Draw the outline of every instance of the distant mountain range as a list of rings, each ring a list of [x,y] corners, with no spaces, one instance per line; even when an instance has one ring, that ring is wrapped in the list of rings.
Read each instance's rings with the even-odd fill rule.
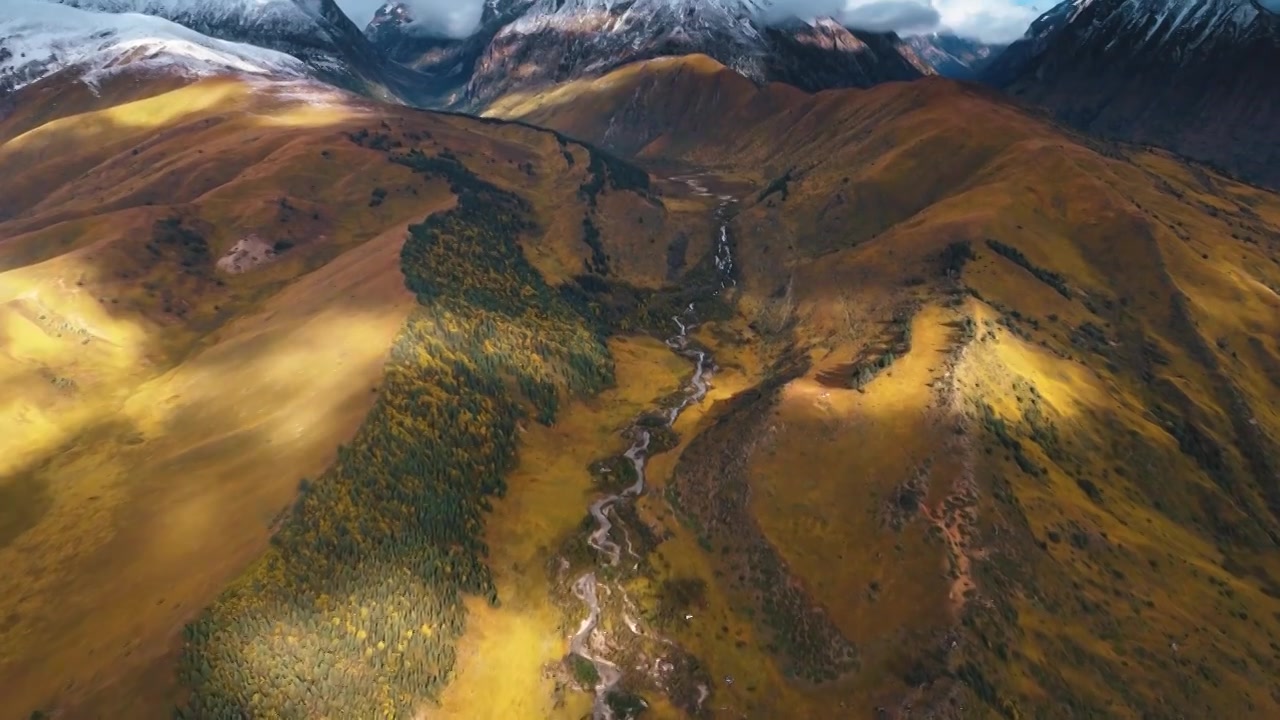
[[[0,93],[70,66],[80,66],[87,77],[128,67],[162,72],[168,56],[170,68],[195,73],[217,70],[307,75],[366,94],[416,105],[476,112],[505,96],[538,92],[568,81],[599,76],[628,63],[663,56],[705,54],[757,83],[781,82],[809,91],[910,80],[933,74],[993,84],[1087,132],[1128,141],[1161,145],[1259,182],[1280,186],[1280,98],[1273,69],[1280,66],[1280,16],[1266,10],[1261,0],[1066,0],[1037,19],[1022,38],[1006,48],[945,34],[911,37],[849,29],[832,20],[770,19],[769,9],[755,0],[636,0],[624,4],[595,0],[486,0],[477,30],[463,38],[434,36],[418,27],[408,6],[396,0],[383,5],[362,31],[330,0],[11,0],[0,11]],[[103,18],[137,12],[151,18]]]
[[[385,58],[332,0],[30,0],[6,0],[0,9],[0,87],[15,86],[68,66],[83,66],[88,70],[119,69],[127,65],[137,70],[142,59],[155,71],[169,59],[169,70],[191,72],[201,68],[223,67],[243,71],[276,71],[288,67],[345,88],[389,99],[421,102],[424,81],[414,72]],[[22,47],[7,60],[4,48]],[[263,50],[287,56],[268,59]]]
[[[490,0],[485,6],[478,31],[463,39],[432,37],[415,30],[413,14],[404,3],[390,2],[379,9],[364,33],[386,56],[430,75],[439,104],[476,109],[507,93],[533,91],[566,81],[600,75],[627,63],[656,57],[704,53],[756,82],[780,81],[811,91],[842,87],[867,87],[884,81],[915,79],[934,71],[897,35],[850,30],[832,20],[763,22],[765,7],[750,0],[639,0],[629,3],[610,3],[597,0]]]
[[[627,63],[654,57],[705,53],[756,82],[783,82],[811,91],[843,87],[868,87],[885,81],[914,79],[935,72],[913,47],[894,34],[850,30],[830,19],[765,22],[766,8],[750,0],[639,0],[621,5],[594,0],[487,0],[477,29],[465,38],[438,37],[417,29],[408,6],[398,2],[385,3],[362,32],[332,0],[19,0],[0,9],[0,33],[11,46],[30,46],[32,57],[0,58],[8,86],[15,86],[70,65],[123,67],[118,58],[110,60],[103,42],[65,39],[102,22],[106,38],[119,26],[127,37],[129,25],[145,26],[155,66],[167,55],[177,59],[172,69],[191,70],[185,42],[207,47],[213,41],[240,44],[239,55],[256,48],[280,52],[303,63],[303,71],[341,87],[419,105],[476,111],[503,94],[536,91],[568,80],[599,75]],[[101,15],[150,15],[152,20],[105,20]],[[248,72],[246,63],[237,61],[219,66]],[[288,60],[268,64],[276,68],[297,63]]]

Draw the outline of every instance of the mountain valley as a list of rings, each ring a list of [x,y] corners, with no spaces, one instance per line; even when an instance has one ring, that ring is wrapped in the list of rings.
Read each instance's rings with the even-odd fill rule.
[[[1280,717],[1280,194],[1193,161],[1196,126],[1129,145],[1054,103],[1111,92],[1061,65],[1069,13],[1102,13],[1105,0],[1061,5],[1006,51],[944,34],[905,39],[824,20],[771,22],[735,3],[486,3],[476,32],[458,39],[421,34],[407,6],[385,5],[363,32],[334,4],[269,0],[270,13],[176,0],[69,0],[0,19],[0,70],[0,221],[0,380],[6,389],[0,450],[0,718],[1091,718]],[[1265,157],[1261,101],[1233,121],[1232,158]],[[1103,103],[1120,125],[1146,111]]]

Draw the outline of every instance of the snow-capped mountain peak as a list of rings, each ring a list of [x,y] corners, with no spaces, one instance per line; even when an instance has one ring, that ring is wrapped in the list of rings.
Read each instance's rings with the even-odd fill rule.
[[[1229,40],[1248,32],[1258,19],[1260,11],[1248,0],[1167,0],[1158,3],[1151,0],[1128,0],[1116,12],[1125,28],[1141,39],[1142,44],[1173,42],[1182,43],[1184,49],[1190,50],[1210,39]],[[1082,0],[1081,5],[1090,4]]]
[[[1032,23],[1024,38],[1033,40],[1077,22],[1082,16],[1086,22],[1080,30],[1088,35],[1122,29],[1135,32],[1145,42],[1186,41],[1185,32],[1194,29],[1195,37],[1191,39],[1193,45],[1214,36],[1230,37],[1249,32],[1258,24],[1262,13],[1257,0],[1068,0],[1052,8]]]
[[[107,13],[134,13],[160,17],[187,24],[191,22],[213,22],[233,20],[242,23],[272,26],[287,23],[299,28],[309,27],[322,17],[322,6],[319,0],[51,0],[64,5]]]
[[[35,7],[53,6],[99,18],[103,24],[127,32],[127,26],[138,18],[168,21],[204,37],[274,51],[299,60],[312,76],[347,89],[374,94],[384,98],[416,101],[415,88],[422,79],[418,74],[383,57],[333,0],[39,0]],[[12,22],[21,21],[24,15],[16,3],[0,0],[0,17]],[[32,0],[24,0],[23,7],[30,6]],[[292,69],[298,62],[288,61]]]
[[[486,26],[487,46],[479,53],[461,101],[473,108],[514,89],[528,91],[573,78],[602,74],[626,63],[658,57],[699,53],[709,55],[731,69],[758,82],[781,81],[814,91],[834,87],[866,86],[888,80],[910,80],[926,72],[895,35],[851,31],[832,20],[769,22],[773,10],[765,0],[537,0],[500,2],[503,11],[488,14],[495,22]]]
[[[212,38],[163,18],[133,13],[122,14],[97,12],[46,0],[7,0],[0,8],[0,95],[67,68],[76,68],[83,79],[91,85],[107,74],[125,69],[175,73],[196,76],[221,73],[233,73],[298,77],[305,74],[305,66],[299,60],[284,53],[247,44]]]
[[[712,29],[736,29],[747,37],[760,37],[751,21],[760,15],[762,7],[748,0],[536,0],[521,17],[506,27],[505,32],[531,33],[547,27],[573,28],[585,23],[600,26],[614,32],[625,32],[646,21],[662,21],[667,32],[689,36]]]

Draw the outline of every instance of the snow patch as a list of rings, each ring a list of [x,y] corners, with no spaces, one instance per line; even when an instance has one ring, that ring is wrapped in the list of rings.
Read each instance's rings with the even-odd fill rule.
[[[195,24],[210,24],[231,22],[238,25],[279,27],[286,26],[296,30],[308,29],[323,21],[321,0],[47,0],[47,1],[85,10],[114,14],[134,13],[164,18],[189,27]]]
[[[0,94],[10,92],[67,68],[78,68],[82,79],[92,87],[108,74],[125,69],[167,72],[196,77],[226,73],[296,77],[307,76],[307,67],[291,55],[251,45],[215,39],[163,18],[133,13],[97,12],[47,0],[3,0],[0,4],[0,46],[7,51],[0,54]],[[184,3],[190,0],[163,0],[170,3]],[[133,0],[136,4],[160,0]],[[241,0],[251,2],[268,2],[273,0]],[[105,3],[124,0],[100,0]]]

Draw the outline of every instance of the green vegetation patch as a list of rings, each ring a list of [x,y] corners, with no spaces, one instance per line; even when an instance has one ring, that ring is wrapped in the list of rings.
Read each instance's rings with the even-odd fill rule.
[[[596,207],[599,196],[606,186],[616,190],[630,190],[648,196],[650,189],[650,177],[644,170],[597,148],[583,144],[588,153],[589,159],[587,180],[580,186],[579,195],[591,208]]]
[[[772,195],[776,194],[780,195],[781,200],[785,202],[789,195],[789,185],[793,177],[794,168],[790,168],[781,175],[771,180],[769,184],[757,195],[757,202],[762,202]]]
[[[886,332],[879,345],[868,349],[850,368],[849,386],[861,391],[877,376],[891,367],[896,360],[910,352],[912,345],[912,333],[911,324],[917,310],[916,306],[905,306],[896,310]]]
[[[1071,288],[1067,286],[1065,278],[1051,270],[1047,270],[1027,259],[1023,252],[1015,247],[996,240],[987,239],[987,246],[1025,270],[1029,273],[1035,275],[1037,280],[1051,287],[1066,299],[1071,300]]]
[[[588,215],[583,220],[583,241],[591,250],[592,254],[589,259],[584,260],[584,266],[589,273],[605,276],[609,275],[608,257],[600,240],[601,236],[599,230]]]
[[[600,676],[598,671],[593,662],[583,656],[575,654],[569,654],[568,661],[573,677],[581,686],[588,688],[594,688],[596,684],[600,681]]]
[[[976,258],[973,252],[971,243],[967,240],[950,242],[940,254],[940,262],[942,274],[948,276],[959,276],[967,262]]]
[[[813,683],[828,682],[860,667],[859,651],[793,576],[789,565],[768,539],[750,509],[749,453],[743,451],[742,443],[761,434],[782,386],[807,370],[807,358],[796,354],[779,359],[770,369],[763,382],[725,402],[727,406],[710,427],[694,437],[680,457],[666,495],[681,522],[696,534],[702,547],[718,559],[718,574],[749,606],[751,615],[772,640],[767,648],[781,660],[784,671]],[[699,593],[695,588],[666,588],[671,595],[668,608],[685,600],[696,601]]]
[[[412,227],[400,257],[406,284],[419,300],[396,340],[378,399],[350,446],[341,448],[334,466],[306,489],[265,555],[188,628],[180,675],[192,693],[178,717],[203,718],[408,717],[436,699],[455,667],[455,643],[465,628],[464,594],[478,594],[498,603],[481,535],[490,497],[505,492],[504,474],[514,465],[517,420],[531,411],[542,423],[552,422],[561,392],[594,393],[613,381],[613,365],[601,340],[525,260],[516,240],[532,226],[526,201],[482,181],[451,156],[430,158],[416,152],[393,158],[425,174],[445,177],[458,197],[457,207]]]
[[[629,720],[640,717],[649,707],[640,696],[629,692],[613,692],[608,695],[606,702],[612,712],[614,717],[620,720]]]
[[[588,469],[594,481],[601,490],[607,492],[619,492],[625,488],[633,485],[638,478],[634,463],[628,458],[623,455],[619,454],[593,462]]]
[[[1035,265],[1018,249],[993,239],[987,239],[987,244],[992,250],[1027,270],[1038,279],[1051,287],[1066,299],[1072,299],[1072,294],[1063,276],[1059,274]]]

